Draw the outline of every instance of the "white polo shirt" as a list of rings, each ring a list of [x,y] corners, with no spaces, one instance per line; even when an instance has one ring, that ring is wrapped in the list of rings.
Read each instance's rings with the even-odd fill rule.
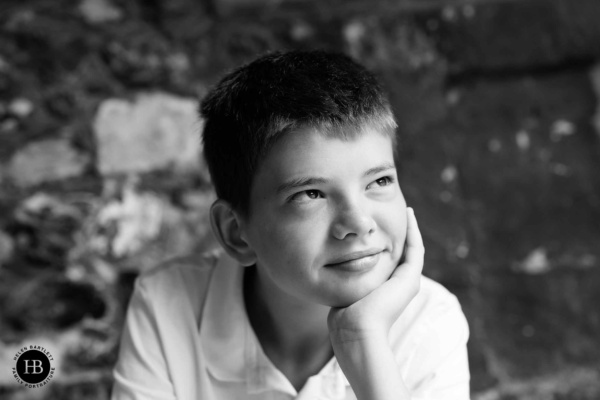
[[[193,261],[177,261],[146,274],[138,278],[128,309],[118,360],[114,373],[113,400],[169,399],[192,400],[297,399],[355,399],[353,391],[334,357],[297,392],[288,380],[265,355],[248,320],[243,300],[242,283],[244,270],[226,255]],[[423,276],[420,291],[393,326],[389,337],[406,385],[411,391],[414,399],[469,400],[469,374],[466,345],[469,333],[468,326],[457,299],[438,283]]]

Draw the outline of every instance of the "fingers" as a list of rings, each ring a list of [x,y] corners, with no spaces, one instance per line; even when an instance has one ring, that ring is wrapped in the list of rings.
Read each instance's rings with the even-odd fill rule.
[[[407,225],[406,254],[405,263],[414,265],[423,264],[424,258],[424,246],[422,237],[418,225],[413,208],[410,206],[407,210]]]
[[[407,208],[407,234],[404,253],[400,264],[396,269],[393,274],[394,277],[406,279],[406,275],[420,275],[422,271],[424,260],[424,248],[423,241],[414,212],[413,208]]]

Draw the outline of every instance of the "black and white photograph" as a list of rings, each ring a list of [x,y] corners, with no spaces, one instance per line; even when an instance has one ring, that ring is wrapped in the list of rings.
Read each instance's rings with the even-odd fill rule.
[[[0,400],[600,400],[600,0],[0,0]]]

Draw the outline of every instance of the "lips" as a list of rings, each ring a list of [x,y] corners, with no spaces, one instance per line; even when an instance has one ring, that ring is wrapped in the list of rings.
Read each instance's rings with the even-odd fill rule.
[[[382,250],[380,249],[368,249],[368,250],[350,253],[333,259],[325,266],[329,268],[333,268],[345,271],[354,272],[364,271],[373,267],[378,263]]]

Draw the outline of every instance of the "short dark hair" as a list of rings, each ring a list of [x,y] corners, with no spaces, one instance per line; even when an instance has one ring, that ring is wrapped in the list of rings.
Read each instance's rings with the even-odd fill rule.
[[[394,144],[396,123],[387,98],[374,75],[345,55],[322,51],[292,51],[270,53],[236,69],[225,76],[207,95],[202,101],[200,112],[204,120],[203,136],[204,154],[218,197],[229,202],[234,209],[246,215],[249,210],[249,201],[251,186],[259,165],[275,142],[282,134],[303,128],[315,128],[325,135],[348,138],[358,134],[368,126],[390,135]]]

